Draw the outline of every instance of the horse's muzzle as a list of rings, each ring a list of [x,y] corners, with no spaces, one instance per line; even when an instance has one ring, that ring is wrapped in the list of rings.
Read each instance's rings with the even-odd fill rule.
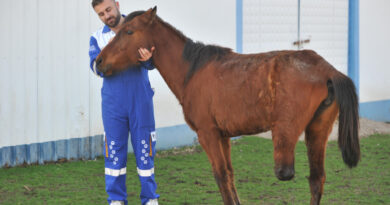
[[[112,64],[108,64],[104,65],[103,60],[100,56],[97,60],[96,58],[94,70],[95,72],[96,70],[102,73],[103,73],[104,76],[108,76],[112,74],[111,65]]]

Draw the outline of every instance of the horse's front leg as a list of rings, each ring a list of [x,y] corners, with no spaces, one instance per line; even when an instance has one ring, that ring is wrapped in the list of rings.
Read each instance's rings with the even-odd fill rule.
[[[212,128],[214,129],[200,130],[197,133],[199,142],[208,155],[208,158],[212,166],[213,171],[215,179],[219,188],[221,194],[225,205],[236,205],[240,202],[236,200],[232,191],[231,186],[232,182],[230,176],[230,171],[228,168],[227,163],[224,152],[222,142],[222,137],[218,129]]]
[[[226,137],[222,138],[222,147],[227,165],[227,169],[229,170],[230,183],[230,187],[234,198],[235,204],[240,204],[239,196],[238,196],[234,181],[234,173],[232,164],[231,159],[231,149],[230,138]]]

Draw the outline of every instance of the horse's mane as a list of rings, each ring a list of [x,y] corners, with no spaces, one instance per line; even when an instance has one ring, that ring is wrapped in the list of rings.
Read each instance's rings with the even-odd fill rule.
[[[212,60],[219,60],[224,56],[227,54],[232,52],[230,48],[220,47],[222,46],[210,45],[206,45],[201,42],[193,42],[191,39],[187,38],[184,48],[183,53],[183,58],[189,62],[190,63],[190,67],[186,77],[185,82],[186,82],[191,78],[193,74],[201,68],[207,63]]]
[[[129,14],[125,17],[124,23],[131,21],[131,20],[137,16],[141,15],[146,12],[142,10],[137,10],[139,11],[135,11]]]
[[[157,20],[167,28],[171,30],[178,35],[181,39],[185,41],[185,45],[182,53],[182,57],[189,62],[190,66],[185,81],[186,82],[191,78],[193,74],[201,68],[207,63],[212,60],[219,60],[227,54],[233,51],[229,48],[223,47],[215,45],[206,45],[201,42],[195,42],[189,38],[185,36],[182,32],[178,30],[174,27],[157,16]],[[137,16],[138,16],[146,12],[141,10],[142,11],[135,11],[127,15],[124,22],[128,22]]]

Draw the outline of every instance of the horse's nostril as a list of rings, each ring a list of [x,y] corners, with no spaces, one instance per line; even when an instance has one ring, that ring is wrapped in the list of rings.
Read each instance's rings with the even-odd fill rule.
[[[96,61],[96,66],[98,67],[101,62],[102,62],[102,58],[98,58]]]

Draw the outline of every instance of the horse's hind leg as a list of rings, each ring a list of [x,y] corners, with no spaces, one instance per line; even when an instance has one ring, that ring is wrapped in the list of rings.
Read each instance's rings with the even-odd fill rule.
[[[222,143],[225,159],[227,164],[227,168],[229,172],[230,184],[231,192],[232,192],[235,203],[236,204],[240,204],[240,202],[235,185],[234,180],[234,173],[231,161],[231,149],[230,138],[224,137],[226,138],[222,138]]]
[[[320,200],[323,192],[323,187],[325,180],[326,176],[324,168],[324,164],[326,147],[328,137],[332,129],[333,124],[336,118],[338,111],[337,105],[334,103],[321,113],[314,117],[313,119],[307,127],[305,133],[305,137],[310,167],[310,175],[309,179],[311,194],[311,205],[320,204]]]
[[[236,200],[232,192],[230,184],[232,183],[230,177],[230,172],[228,168],[227,163],[225,156],[224,149],[223,151],[222,137],[217,129],[209,129],[207,130],[200,130],[196,133],[198,133],[198,138],[199,142],[203,148],[206,152],[211,163],[214,175],[215,178],[223,199],[225,205],[235,205],[240,204]]]

